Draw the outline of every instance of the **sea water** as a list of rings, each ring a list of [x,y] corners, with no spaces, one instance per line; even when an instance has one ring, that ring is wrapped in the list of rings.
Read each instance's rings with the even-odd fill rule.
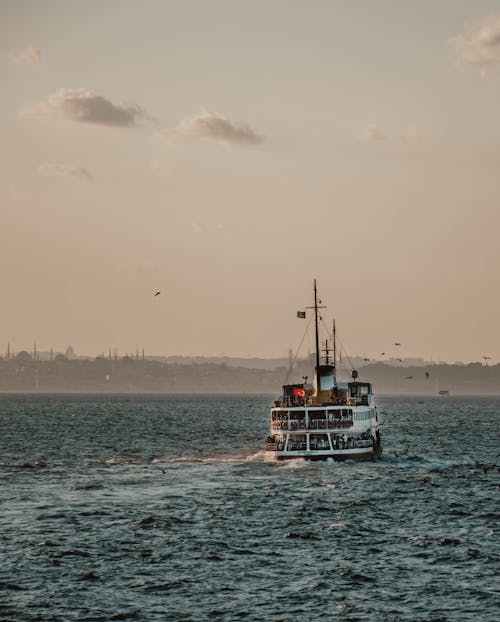
[[[378,462],[268,462],[262,450],[268,433],[270,396],[5,396],[0,396],[0,619],[4,621],[235,621],[458,621],[500,621],[498,602],[498,431],[500,398],[379,398],[384,457]]]

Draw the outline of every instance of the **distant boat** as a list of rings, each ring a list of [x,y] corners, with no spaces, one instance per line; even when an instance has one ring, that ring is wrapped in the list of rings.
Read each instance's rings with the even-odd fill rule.
[[[329,356],[328,341],[325,350],[324,362],[320,365],[320,357],[318,331],[318,303],[316,281],[314,281],[314,302],[316,349],[316,365],[314,371],[314,381],[312,385],[300,384],[288,384],[283,387],[282,397],[274,402],[274,406],[271,410],[270,433],[266,441],[266,455],[278,460],[298,458],[309,460],[369,460],[379,458],[382,453],[381,437],[378,427],[378,417],[371,383],[358,381],[358,372],[353,369],[351,382],[337,382],[336,373],[336,346],[335,325],[333,331],[333,359]],[[298,312],[298,317],[305,318],[305,312]]]
[[[446,389],[439,389],[439,386],[437,378],[435,381],[435,387],[436,395],[441,396],[448,396],[450,395],[450,391]]]

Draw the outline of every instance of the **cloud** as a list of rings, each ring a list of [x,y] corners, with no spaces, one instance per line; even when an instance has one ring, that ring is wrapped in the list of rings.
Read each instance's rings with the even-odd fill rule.
[[[21,112],[23,115],[56,118],[78,122],[113,126],[128,127],[136,125],[136,120],[152,120],[151,116],[136,104],[114,103],[105,97],[84,89],[67,89],[63,88],[47,97],[44,101],[26,106]]]
[[[41,66],[41,49],[30,46],[20,52],[16,53],[12,53],[9,55],[9,59],[12,64],[21,65],[25,65],[37,68]]]
[[[427,130],[419,125],[411,124],[401,129],[393,128],[390,132],[375,123],[369,123],[359,131],[357,137],[361,142],[370,143],[389,143],[394,146],[399,143],[403,143],[409,146],[416,146],[428,142],[429,134]]]
[[[174,130],[177,134],[199,138],[205,138],[223,142],[230,144],[245,145],[256,145],[264,142],[264,136],[258,133],[245,123],[239,122],[233,122],[219,114],[203,111],[182,120]]]
[[[459,65],[470,65],[478,68],[481,74],[485,75],[487,68],[500,63],[500,15],[490,17],[475,29],[450,39],[450,44],[454,46],[458,55],[457,61]]]
[[[208,229],[206,225],[201,224],[196,221],[191,221],[191,226],[194,231],[198,233],[207,233]]]
[[[38,172],[42,174],[47,174],[70,178],[82,181],[93,181],[93,176],[87,169],[80,167],[61,164],[45,163],[38,166]]]
[[[389,140],[389,136],[386,131],[379,126],[373,123],[368,123],[360,132],[358,136],[361,141],[366,142],[381,142]]]

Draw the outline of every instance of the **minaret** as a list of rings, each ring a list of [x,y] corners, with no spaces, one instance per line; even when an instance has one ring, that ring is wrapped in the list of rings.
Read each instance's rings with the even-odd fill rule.
[[[7,345],[7,360],[10,360],[11,356],[10,349],[10,341]]]

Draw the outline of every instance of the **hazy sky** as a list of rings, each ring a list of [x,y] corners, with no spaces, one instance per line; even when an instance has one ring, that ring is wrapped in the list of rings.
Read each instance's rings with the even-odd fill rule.
[[[317,278],[322,299],[329,304],[328,323],[335,314],[341,338],[351,354],[377,355],[402,341],[402,355],[478,361],[481,355],[500,356],[500,2],[489,0],[213,1],[43,1],[0,1],[0,132],[1,278],[0,347],[30,348],[36,338],[39,349],[74,347],[78,353],[97,353],[112,348],[161,354],[281,355],[298,344],[305,326],[295,312],[311,302],[313,278]]]

